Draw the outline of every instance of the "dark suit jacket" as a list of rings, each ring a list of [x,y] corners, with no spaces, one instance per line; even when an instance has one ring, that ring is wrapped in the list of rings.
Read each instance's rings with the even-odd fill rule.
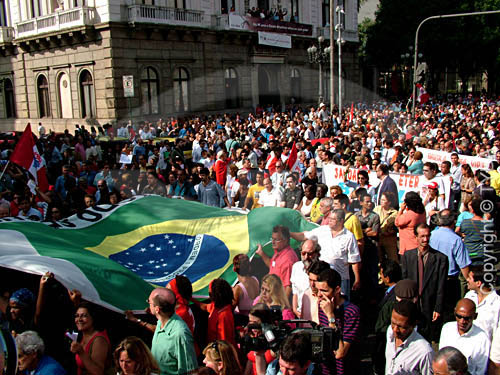
[[[377,203],[380,204],[380,200],[382,193],[386,192],[387,191],[394,193],[395,197],[395,202],[392,202],[396,209],[399,209],[399,202],[398,189],[396,184],[394,180],[388,176],[384,178],[384,179],[378,188],[377,195]]]
[[[445,283],[447,279],[448,271],[448,257],[434,249],[430,248],[427,261],[424,267],[424,278],[422,296],[420,303],[424,317],[430,320],[434,311],[443,314],[443,305],[445,289]],[[417,249],[406,251],[401,259],[401,263],[403,274],[403,279],[410,279],[418,282],[418,266]]]
[[[396,300],[395,289],[393,287],[389,293],[385,294],[383,298],[378,305],[378,310],[379,312],[375,326],[375,333],[377,334],[386,335],[387,329],[391,323],[391,319],[393,306]]]

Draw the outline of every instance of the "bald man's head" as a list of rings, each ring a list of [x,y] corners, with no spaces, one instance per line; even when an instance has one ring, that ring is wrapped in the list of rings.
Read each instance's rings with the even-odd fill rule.
[[[459,300],[456,306],[455,311],[455,316],[457,323],[457,328],[460,335],[462,335],[469,331],[472,327],[473,321],[477,317],[476,310],[476,306],[474,302],[469,299],[465,298],[460,300]]]
[[[152,291],[150,298],[152,301],[154,306],[158,307],[160,315],[172,316],[175,311],[176,301],[175,294],[169,289],[165,288],[157,288]]]

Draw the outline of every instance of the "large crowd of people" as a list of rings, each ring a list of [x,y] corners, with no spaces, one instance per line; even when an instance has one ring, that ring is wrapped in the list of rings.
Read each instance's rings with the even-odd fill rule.
[[[144,315],[128,311],[122,316],[90,303],[76,290],[66,291],[52,272],[38,278],[2,268],[0,304],[0,374],[152,374],[356,374],[362,372],[378,374],[500,374],[500,297],[496,294],[497,240],[500,181],[500,103],[492,99],[467,97],[422,106],[414,117],[398,103],[357,104],[341,113],[330,113],[324,104],[304,109],[293,105],[281,111],[261,107],[246,116],[234,114],[124,123],[102,128],[76,126],[75,132],[56,133],[38,123],[36,145],[45,162],[49,187],[47,191],[29,182],[34,177],[9,160],[21,134],[2,134],[0,144],[3,171],[0,181],[0,218],[55,222],[98,205],[115,204],[136,195],[154,194],[170,199],[196,200],[204,205],[248,211],[271,205],[296,211],[318,226],[309,231],[295,232],[280,224],[271,229],[272,256],[258,246],[252,259],[241,253],[232,260],[237,283],[232,286],[222,278],[212,280],[208,300],[193,299],[191,280],[179,275],[164,287],[154,289],[147,300]],[[401,194],[394,174],[419,175],[418,187]],[[475,169],[460,160],[465,155],[488,159],[489,168]],[[422,148],[447,153],[440,165],[424,159]],[[346,171],[337,184],[330,185],[329,167],[339,165]],[[317,333],[328,349],[320,359],[313,349],[318,347]],[[362,357],[371,359],[369,368],[362,366]],[[349,170],[356,170],[356,180],[348,179]],[[312,322],[293,323],[296,318]]]

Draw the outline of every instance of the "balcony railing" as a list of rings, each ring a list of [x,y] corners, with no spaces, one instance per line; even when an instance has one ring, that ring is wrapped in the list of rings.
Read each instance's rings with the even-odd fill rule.
[[[7,43],[11,42],[14,38],[14,28],[12,27],[1,26],[0,29],[0,43]]]
[[[204,11],[170,8],[160,6],[142,5],[133,5],[128,7],[128,18],[129,22],[136,23],[168,24],[173,25],[195,26],[199,27],[203,26]]]
[[[95,8],[91,7],[80,7],[67,10],[61,11],[48,15],[39,17],[25,21],[20,22],[15,25],[16,33],[16,38],[23,38],[45,33],[53,32],[80,26],[92,25],[96,23],[97,15]]]
[[[225,14],[221,14],[223,15],[213,15],[212,18],[212,22],[211,26],[217,30],[226,30],[230,29],[229,19],[229,15]]]

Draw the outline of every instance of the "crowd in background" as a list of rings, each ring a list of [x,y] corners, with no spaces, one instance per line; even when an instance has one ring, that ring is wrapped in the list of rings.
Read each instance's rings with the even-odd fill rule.
[[[206,205],[247,211],[271,205],[298,211],[306,219],[319,225],[309,232],[296,233],[281,225],[272,229],[272,257],[259,247],[253,260],[242,254],[232,260],[239,282],[232,287],[223,279],[212,280],[209,301],[193,301],[191,281],[181,276],[171,281],[168,287],[155,289],[149,297],[146,318],[127,312],[125,319],[83,301],[78,291],[65,291],[51,272],[37,281],[5,271],[0,299],[0,320],[4,331],[13,335],[18,348],[20,373],[51,374],[104,374],[114,370],[124,374],[177,373],[260,374],[296,373],[351,374],[360,372],[361,358],[370,354],[374,374],[437,373],[441,364],[450,374],[453,366],[477,375],[500,373],[500,299],[495,291],[497,214],[500,189],[500,140],[499,103],[489,98],[467,98],[419,107],[415,118],[399,104],[358,104],[340,114],[330,113],[324,104],[304,109],[292,106],[283,111],[260,107],[253,113],[123,123],[102,128],[77,126],[75,132],[55,133],[38,123],[36,145],[45,162],[50,187],[46,192],[29,184],[27,172],[8,161],[20,135],[4,134],[0,139],[1,156],[5,169],[0,182],[0,218],[16,217],[27,220],[58,221],[96,205],[115,204],[136,195],[155,194],[170,199],[196,200]],[[332,357],[314,366],[300,348],[312,346],[307,335],[290,334],[278,350],[244,350],[240,337],[260,337],[263,325],[295,318],[307,319],[334,331],[341,336]],[[420,175],[418,189],[401,196],[393,173]],[[356,170],[357,182],[346,179],[328,187],[330,164]],[[459,161],[462,154],[490,159],[489,168],[475,170]],[[423,160],[422,148],[445,151],[450,157],[439,164]],[[370,334],[374,341],[369,346],[365,340]]]

